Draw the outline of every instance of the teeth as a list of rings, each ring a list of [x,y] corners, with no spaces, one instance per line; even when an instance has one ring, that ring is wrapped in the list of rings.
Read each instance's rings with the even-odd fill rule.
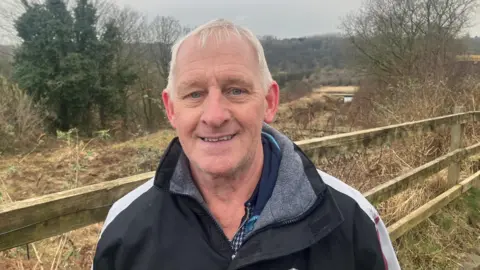
[[[209,142],[213,142],[224,141],[229,140],[234,136],[223,136],[225,137],[213,138],[203,138],[204,141]]]

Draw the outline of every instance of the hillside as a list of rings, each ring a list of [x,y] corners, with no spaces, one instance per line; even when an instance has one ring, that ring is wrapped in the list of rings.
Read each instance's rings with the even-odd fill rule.
[[[314,70],[320,68],[328,67],[338,69],[342,69],[346,67],[347,63],[346,49],[347,41],[342,37],[335,35],[322,35],[318,36],[284,39],[277,39],[273,37],[263,37],[262,42],[267,60],[271,68],[272,73],[285,72],[291,73]]]

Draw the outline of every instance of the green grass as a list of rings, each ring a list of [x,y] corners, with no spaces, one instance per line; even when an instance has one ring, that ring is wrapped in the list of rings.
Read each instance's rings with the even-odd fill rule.
[[[473,189],[465,196],[464,200],[467,207],[468,212],[469,220],[472,226],[480,226],[480,189]]]
[[[471,190],[449,204],[427,220],[423,222],[396,241],[395,245],[402,268],[419,270],[428,269],[461,269],[461,265],[464,261],[465,252],[466,253],[480,245],[480,190],[471,188]]]

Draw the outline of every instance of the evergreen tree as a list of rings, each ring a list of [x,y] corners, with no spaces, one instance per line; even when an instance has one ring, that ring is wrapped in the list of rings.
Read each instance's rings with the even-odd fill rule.
[[[37,101],[43,101],[57,117],[56,127],[66,130],[74,126],[78,127],[90,134],[92,130],[93,116],[97,107],[102,127],[106,124],[106,115],[123,115],[126,110],[126,89],[136,78],[135,74],[126,62],[118,61],[121,54],[122,42],[119,28],[112,22],[107,24],[104,33],[99,39],[96,10],[92,3],[87,0],[78,0],[73,12],[68,11],[64,0],[48,0],[43,4],[25,5],[26,11],[15,23],[19,37],[24,41],[15,56],[14,77],[22,88],[26,89],[31,96]]]
[[[65,74],[62,69],[62,65],[73,48],[73,34],[72,30],[73,20],[66,7],[65,3],[61,0],[47,0],[44,5],[35,4],[27,7],[26,11],[16,22],[16,27],[18,34],[24,41],[16,55],[15,60],[14,77],[22,88],[26,89],[33,96],[35,100],[42,100],[54,110],[57,114],[59,127],[67,130],[70,126],[71,113],[68,102],[71,97],[68,89],[64,83],[63,77]]]

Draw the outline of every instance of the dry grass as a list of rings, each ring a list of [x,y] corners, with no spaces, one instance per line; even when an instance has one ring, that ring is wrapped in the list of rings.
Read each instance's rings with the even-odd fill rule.
[[[0,76],[0,155],[4,152],[12,150],[18,147],[24,147],[25,144],[30,145],[34,142],[39,140],[39,137],[42,131],[41,127],[43,119],[38,106],[33,101],[31,97],[27,93],[8,81],[5,77]]]
[[[318,88],[317,88],[312,91],[315,93],[339,93],[352,94],[358,91],[358,86],[326,86]]]
[[[15,248],[4,252],[0,252],[0,269],[21,269],[18,265],[23,265],[24,269],[68,269],[77,270],[90,269],[95,251],[102,224],[100,223],[70,232],[67,234],[46,239],[35,243],[38,253],[39,261],[35,256],[32,247],[30,243],[30,260],[28,257],[26,246]]]
[[[72,187],[96,183],[142,172],[154,170],[162,151],[176,134],[171,130],[166,130],[118,144],[82,141],[76,141],[70,145],[64,142],[54,150],[34,151],[27,156],[13,156],[3,159],[0,165],[0,179],[4,184],[3,188],[0,181],[0,191],[11,196],[12,200],[19,200],[62,190]],[[479,244],[480,228],[471,222],[478,222],[478,204],[471,203],[479,200],[478,193],[472,193],[473,199],[465,197],[456,201],[394,243],[400,260],[404,269],[455,269],[462,260],[469,248]],[[413,138],[404,143],[399,142],[387,147],[360,152],[319,162],[317,166],[322,169],[364,192],[411,169],[419,166],[448,152],[450,130],[446,129],[435,134],[426,134],[420,138]],[[0,253],[0,269],[46,269],[80,269],[89,269],[94,252],[101,224],[96,224],[82,229],[35,243],[38,254],[38,258],[30,247],[30,260],[27,259],[26,248],[21,247]],[[325,130],[329,129],[333,132],[339,132],[339,128],[347,128],[341,120],[332,124],[332,119],[339,119],[342,108],[338,103],[328,100],[321,94],[314,94],[295,102],[283,104],[276,121],[273,125],[295,140],[325,135]],[[447,188],[443,185],[447,172],[442,171],[421,183],[377,205],[382,217],[387,224],[391,224],[436,196]],[[442,109],[438,106],[429,106],[429,102],[439,102],[438,96],[429,101],[430,95],[417,93],[414,97],[428,99],[418,101],[423,107],[415,111],[415,115],[407,114],[412,103],[391,105],[401,113],[393,118],[388,118],[389,112],[379,108],[376,112],[381,125],[429,117],[438,114]],[[470,125],[466,128],[466,146],[480,141],[478,126]],[[298,119],[302,112],[309,112],[310,118]],[[469,171],[469,164],[465,162],[463,171],[464,177]]]
[[[427,220],[408,232],[394,243],[398,252],[398,256],[404,270],[405,269],[461,269],[461,265],[465,262],[465,255],[469,253],[473,254],[477,253],[480,246],[480,190],[476,189],[469,192],[465,195],[451,203]]]
[[[41,151],[34,151],[27,156],[23,155],[4,157],[0,166],[0,203],[7,203],[73,188],[79,186],[88,185],[150,171],[155,170],[162,152],[174,135],[173,131],[166,130],[144,137],[135,139],[122,143],[109,143],[97,138],[83,141],[78,138],[74,132],[69,135],[63,135],[61,139],[57,139],[57,147]],[[0,253],[0,269],[90,269],[102,223],[96,224],[55,237],[43,240],[29,245],[28,255],[26,246],[19,247]]]

